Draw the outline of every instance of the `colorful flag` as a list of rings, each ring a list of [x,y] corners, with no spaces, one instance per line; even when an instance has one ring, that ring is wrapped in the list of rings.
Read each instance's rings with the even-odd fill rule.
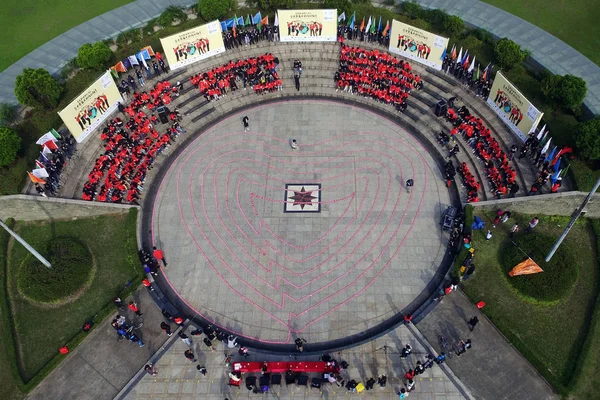
[[[508,274],[512,277],[519,275],[535,274],[543,271],[540,266],[536,263],[530,258],[520,263],[513,268]]]
[[[365,26],[365,18],[364,16],[359,29],[361,31],[363,31],[363,30]]]
[[[118,62],[118,63],[113,66],[113,67],[116,71],[124,73],[128,71],[127,70],[123,63],[124,62]]]
[[[57,150],[58,148],[54,141],[55,139],[53,136],[52,139],[45,142],[44,142],[43,146],[44,146],[50,149],[51,150]]]
[[[538,141],[540,141],[543,135],[546,128],[546,123],[541,129],[537,136],[536,137]]]
[[[131,65],[139,65],[139,63],[135,55],[132,55],[128,57],[128,59]]]
[[[376,20],[373,16],[372,26],[371,24],[370,30],[371,34],[373,34],[377,31],[376,30],[375,22],[376,24]]]
[[[462,48],[461,46],[459,54],[456,60],[457,63],[461,63],[461,62],[463,58],[462,52]]]
[[[155,56],[155,52],[153,50],[151,46],[146,46],[141,49],[142,51],[146,50],[150,56]]]
[[[240,18],[237,18],[236,25],[238,26],[242,26],[243,28],[244,24],[244,20],[243,17],[238,17]]]
[[[37,177],[30,172],[28,170],[27,173],[30,179],[33,183],[38,183],[45,184],[46,182],[46,181],[42,179]]]
[[[228,29],[233,27],[234,23],[234,18],[232,18],[227,20],[226,21],[226,28]]]
[[[43,179],[49,177],[49,175],[46,169],[44,168],[33,169],[32,173],[35,177]]]
[[[573,149],[572,148],[568,146],[564,146],[556,155],[553,160],[551,164],[553,166],[558,162],[561,156],[568,153],[572,153]]]
[[[52,154],[51,150],[48,147],[44,146],[43,147],[42,152],[44,155],[48,154]]]
[[[475,61],[476,57],[474,56],[470,66],[468,69],[468,72],[472,72],[474,70],[475,66]]]
[[[339,15],[338,18],[338,22],[345,21],[346,19],[345,12],[341,12],[343,13]]]
[[[463,58],[461,61],[461,63],[463,66],[466,62],[467,64],[469,59],[468,49],[467,49]]]
[[[112,67],[110,67],[111,74],[112,74],[115,79],[118,79],[119,77],[118,73],[114,67],[113,65]]]
[[[244,25],[246,26],[251,25],[251,20],[249,14],[248,14]]]
[[[44,162],[49,162],[48,158],[46,156],[43,152],[40,152],[40,159]]]
[[[35,160],[36,166],[38,168],[45,168],[45,165],[41,162],[39,160]]]
[[[451,56],[452,60],[455,60],[457,57],[456,51],[456,47],[455,44],[454,44],[451,51]]]
[[[478,64],[477,67],[476,73],[474,75],[474,80],[476,81],[480,79],[480,64]]]
[[[484,81],[488,79],[490,63],[488,63],[488,64],[484,70],[482,77],[482,81],[483,79]]]
[[[444,60],[447,54],[447,50],[445,47],[444,50],[440,58],[440,60]]]
[[[542,153],[546,153],[547,149],[548,150],[552,140],[552,138],[549,139],[547,143],[546,143],[542,149]]]
[[[51,133],[53,132],[48,132],[46,133],[36,141],[36,144],[42,145],[48,141],[55,141],[56,139],[56,137]]]
[[[555,151],[556,153],[557,146],[554,146],[554,147],[550,153],[547,156],[544,160],[546,162],[550,162],[554,157]]]
[[[378,33],[382,31],[382,19],[380,15],[380,18],[377,30]]]
[[[258,24],[258,29],[260,30],[264,25],[268,25],[268,14],[267,16],[260,20]]]
[[[368,22],[366,26],[366,28],[365,32],[369,32],[371,27],[371,17],[370,15]]]
[[[221,27],[223,32],[226,31],[227,31],[227,29],[226,22],[224,21],[220,21]]]
[[[259,11],[252,19],[253,24],[259,24],[262,19],[261,12]]]
[[[234,16],[232,29],[233,37],[236,38],[237,36],[237,16]]]
[[[279,26],[279,23],[278,14],[276,11],[275,17],[274,26]]]
[[[356,13],[354,12],[351,18],[350,23],[350,29],[354,29],[355,23],[355,15]]]
[[[560,166],[561,160],[558,156],[557,159],[557,160],[553,167],[554,172],[558,172]]]
[[[387,34],[389,30],[390,26],[389,23],[389,19],[386,23],[386,25],[384,29],[382,34],[384,35],[382,36],[387,36]]]

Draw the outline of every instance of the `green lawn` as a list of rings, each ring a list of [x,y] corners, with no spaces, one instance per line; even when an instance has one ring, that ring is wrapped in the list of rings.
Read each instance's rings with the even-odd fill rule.
[[[23,379],[26,383],[56,356],[59,348],[77,336],[84,322],[93,318],[99,314],[103,316],[107,307],[111,307],[111,299],[121,291],[129,281],[135,281],[132,286],[136,286],[143,273],[137,260],[136,233],[136,213],[134,209],[129,215],[107,216],[49,223],[34,222],[30,223],[17,222],[15,230],[36,249],[43,249],[46,241],[54,237],[69,236],[78,238],[88,246],[96,262],[96,272],[90,287],[76,300],[58,307],[49,307],[28,301],[19,295],[16,283],[17,271],[27,254],[24,247],[13,241],[9,252],[8,275],[8,297],[11,305],[12,317],[21,357],[20,369]]]
[[[586,56],[600,66],[600,23],[600,2],[596,0],[502,0],[481,0],[484,2],[495,6],[528,21],[562,40]]]
[[[523,300],[508,282],[509,277],[504,274],[499,259],[498,250],[508,239],[507,232],[516,219],[522,227],[534,216],[513,214],[514,218],[493,230],[494,238],[486,242],[483,231],[474,231],[473,236],[473,246],[476,250],[474,263],[477,267],[475,275],[465,282],[465,291],[472,301],[484,300],[487,304],[483,311],[513,344],[546,378],[562,395],[571,392],[588,393],[598,385],[599,367],[596,357],[600,349],[600,335],[597,315],[591,330],[590,323],[599,293],[600,273],[597,260],[596,237],[589,221],[581,219],[573,228],[562,246],[568,246],[577,257],[572,261],[579,266],[579,277],[571,294],[558,304],[549,306],[529,303]],[[535,231],[555,237],[559,236],[568,221],[567,217],[552,217],[540,216],[541,221]],[[492,214],[474,213],[486,222],[486,228],[490,227]],[[538,262],[544,269],[543,256]],[[580,368],[575,374],[576,367]]]
[[[96,1],[74,0],[48,0],[44,1],[34,0],[5,0],[0,17],[0,24],[2,31],[0,45],[0,71],[2,71],[36,48],[64,32],[88,20],[113,9],[128,3],[134,0],[108,0]]]

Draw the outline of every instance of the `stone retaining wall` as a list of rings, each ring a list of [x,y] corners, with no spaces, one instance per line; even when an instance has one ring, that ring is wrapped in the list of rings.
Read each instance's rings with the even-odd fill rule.
[[[21,221],[28,221],[54,219],[72,219],[82,217],[90,217],[111,214],[120,214],[127,213],[130,208],[139,206],[129,205],[105,203],[56,198],[45,198],[38,196],[22,195],[0,196],[0,219],[4,220],[11,217]]]
[[[475,213],[478,210],[492,210],[503,209],[515,211],[528,214],[553,215],[571,216],[580,205],[588,194],[587,192],[572,191],[569,192],[512,198],[485,201],[477,203],[469,203],[475,207]],[[600,218],[600,194],[595,194],[584,210],[587,211],[586,216],[590,218]]]

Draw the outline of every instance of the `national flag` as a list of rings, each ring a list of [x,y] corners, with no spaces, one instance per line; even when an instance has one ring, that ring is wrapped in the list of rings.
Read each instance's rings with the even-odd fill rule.
[[[42,152],[44,155],[48,154],[52,154],[51,150],[48,147],[44,146],[43,147]]]
[[[568,146],[564,146],[556,155],[553,160],[551,164],[551,165],[555,165],[562,155],[569,153],[572,153],[573,149],[572,148]]]
[[[226,23],[225,21],[221,21],[220,23],[221,25],[222,31],[226,31],[227,29]]]
[[[238,19],[237,17],[236,24],[238,26],[242,26],[243,28],[244,24],[244,20],[243,17],[239,17]]]
[[[456,60],[456,64],[461,63],[461,62],[463,58],[462,52],[462,48],[461,46],[459,54]]]
[[[536,263],[530,258],[522,262],[517,265],[508,273],[511,277],[519,275],[535,274],[543,271],[540,266]]]
[[[127,72],[127,70],[123,63],[124,62],[118,62],[118,63],[113,66],[113,67],[117,72],[121,72],[123,73]]]
[[[45,165],[41,162],[39,160],[35,160],[36,166],[38,168],[45,168]]]
[[[382,34],[383,36],[387,36],[388,32],[390,27],[389,20],[387,20],[386,25],[384,29]]]
[[[55,140],[54,138],[51,140],[49,140],[44,143],[43,146],[48,148],[51,150],[57,150],[58,148],[54,141]]]
[[[128,59],[132,65],[139,65],[139,63],[135,55],[132,55],[128,57]]]
[[[49,175],[46,169],[44,168],[33,169],[32,173],[35,177],[43,179],[49,177]]]
[[[136,54],[137,59],[143,64],[144,68],[148,69],[147,65],[146,60],[147,59],[150,59],[150,57],[148,53],[144,54],[144,53],[145,52],[141,51]],[[148,57],[146,58],[146,54]]]
[[[376,30],[376,25],[375,27],[376,20],[373,16],[373,21],[371,26],[370,29],[371,34],[374,34]]]
[[[565,170],[563,169],[559,170],[561,171],[555,172],[555,173],[551,175],[551,182],[553,186],[561,175],[561,173]]]
[[[129,59],[127,58],[125,58],[122,62],[126,69],[130,69],[133,68],[131,63]]]
[[[45,184],[46,182],[45,180],[37,177],[30,172],[28,170],[27,173],[30,179],[33,183],[38,183]]]
[[[231,19],[226,20],[226,25],[227,29],[232,28],[234,24],[234,18],[229,18]]]
[[[260,30],[264,25],[268,25],[269,24],[268,21],[268,15],[265,17],[260,21],[259,20],[258,29]]]
[[[542,153],[546,153],[547,149],[548,150],[552,140],[552,138],[549,139],[547,143],[546,143],[542,149]]]
[[[440,58],[440,60],[444,60],[446,57],[447,53],[447,49],[445,47],[443,51],[443,52]]]
[[[354,29],[355,23],[355,15],[356,13],[354,12],[351,18],[350,23],[350,29]]]
[[[278,14],[276,11],[275,16],[274,26],[279,26],[279,23]]]
[[[62,137],[53,127],[50,131],[51,134],[52,132],[52,134],[57,140],[62,139]]]
[[[540,141],[541,141],[542,137],[544,134],[546,127],[546,123],[541,129],[536,137],[537,140]]]
[[[46,156],[43,151],[41,152],[40,153],[40,159],[44,162],[49,162],[49,160]]]
[[[487,80],[489,75],[489,71],[490,63],[488,63],[488,64],[484,70],[482,77],[482,80]]]
[[[550,153],[548,154],[544,160],[546,162],[550,162],[554,157],[555,151],[556,153],[557,146],[554,146],[554,147]]]
[[[550,140],[549,132],[550,131],[546,130],[542,138],[539,143],[540,146],[543,146],[546,142],[549,138]]]
[[[36,141],[36,144],[42,145],[48,141],[55,141],[56,139],[54,135],[50,132],[47,132]]]
[[[466,70],[468,68],[469,64],[469,56],[467,55],[464,60],[464,62],[460,65]]]
[[[146,46],[141,49],[142,51],[146,50],[150,56],[155,56],[155,52],[153,50],[151,46]]]
[[[362,31],[364,30],[365,24],[365,17],[363,17],[359,30]]]
[[[380,18],[377,30],[378,33],[382,31],[382,18],[380,15]]]
[[[472,72],[474,70],[475,66],[475,62],[476,56],[474,56],[470,66],[468,69],[468,72]]]
[[[466,62],[467,64],[469,59],[468,48],[465,52],[465,54],[462,60],[461,61],[461,65],[463,65],[463,67]]]
[[[371,25],[371,16],[370,16],[367,24],[365,30],[365,32],[369,32]]]
[[[246,26],[251,25],[251,20],[249,14],[248,14],[244,25]]]
[[[259,24],[262,19],[261,12],[259,11],[252,19],[252,23],[255,24]]]
[[[558,172],[560,166],[561,160],[558,156],[557,158],[557,162],[554,164],[553,168],[554,172]]]
[[[346,19],[345,12],[341,12],[343,13],[339,15],[338,18],[338,22],[345,21]]]
[[[111,74],[112,74],[114,78],[118,79],[119,77],[118,73],[114,67],[113,65],[112,67],[110,67]]]
[[[456,51],[456,47],[455,44],[454,44],[451,51],[451,56],[452,60],[455,60],[457,57]]]
[[[480,79],[480,64],[478,64],[477,67],[476,73],[474,75],[473,80],[477,81],[478,80]]]

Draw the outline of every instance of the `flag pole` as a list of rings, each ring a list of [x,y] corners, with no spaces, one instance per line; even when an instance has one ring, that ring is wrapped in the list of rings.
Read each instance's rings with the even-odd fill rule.
[[[33,255],[43,264],[48,268],[51,269],[51,265],[49,261],[48,261],[23,239],[19,235],[14,232],[0,219],[0,226],[3,228],[29,251]]]
[[[565,229],[552,248],[544,260],[548,263],[552,257],[563,241],[579,217],[583,212],[585,207],[589,202],[594,194],[600,186],[600,178],[599,178],[580,206],[574,213],[570,221],[567,225]]]

